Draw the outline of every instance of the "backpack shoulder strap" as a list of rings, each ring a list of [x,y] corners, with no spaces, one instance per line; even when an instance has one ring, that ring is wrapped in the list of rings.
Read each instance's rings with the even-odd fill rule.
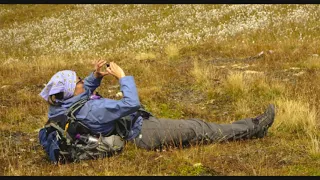
[[[77,133],[78,126],[75,126],[75,123],[76,119],[75,112],[81,108],[82,108],[84,104],[88,101],[88,98],[84,98],[86,99],[81,99],[73,104],[73,105],[69,107],[65,114],[66,115],[68,120],[67,121],[66,125],[64,129],[64,132],[69,139],[73,140],[75,138],[71,138],[71,135],[75,135],[73,134]],[[79,125],[84,127],[87,131],[88,129],[88,128],[78,121],[77,122],[76,124],[80,124]]]
[[[89,99],[81,99],[73,104],[73,105],[69,107],[65,114],[60,115],[52,118],[50,118],[45,126],[45,128],[51,132],[53,130],[57,130],[62,137],[66,139],[68,143],[69,142],[73,140],[73,139],[70,134],[69,128],[69,124],[75,121],[76,119],[74,113],[84,105],[88,100]]]
[[[73,104],[73,105],[69,107],[66,113],[66,114],[68,117],[73,119],[74,121],[76,118],[74,114],[74,113],[82,107],[88,100],[86,97],[85,99],[81,99]]]

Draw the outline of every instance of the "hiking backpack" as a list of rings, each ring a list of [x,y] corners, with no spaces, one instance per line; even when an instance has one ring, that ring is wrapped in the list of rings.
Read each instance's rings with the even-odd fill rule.
[[[87,99],[82,99],[75,103],[67,110],[66,114],[59,115],[53,118],[49,118],[44,128],[40,129],[39,134],[39,139],[40,143],[52,162],[56,164],[61,163],[62,164],[72,162],[77,162],[84,160],[103,158],[112,156],[121,152],[124,146],[124,139],[126,139],[132,126],[138,118],[140,116],[150,116],[150,113],[141,108],[137,112],[136,117],[132,120],[130,116],[126,116],[116,120],[114,129],[106,135],[92,133],[89,128],[76,118],[74,114],[89,100]]]

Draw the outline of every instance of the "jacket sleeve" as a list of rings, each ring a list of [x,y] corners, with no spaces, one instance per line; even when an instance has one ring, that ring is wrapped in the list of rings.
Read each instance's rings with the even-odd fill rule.
[[[92,120],[92,122],[94,122],[107,123],[128,115],[137,111],[140,107],[140,103],[136,87],[133,76],[125,76],[119,80],[120,86],[120,90],[121,90],[123,94],[123,98],[119,100],[116,100],[105,98],[96,101],[92,103],[91,111],[88,114],[87,118]]]
[[[133,76],[125,76],[119,80],[120,86],[120,90],[123,94],[123,98],[119,100],[106,100],[104,106],[111,114],[111,118],[114,114],[115,117],[109,119],[117,119],[135,112],[140,108],[140,103],[136,87]]]
[[[94,90],[100,86],[102,78],[97,78],[95,77],[93,72],[91,72],[84,80],[84,88],[90,90],[92,94],[93,91],[94,93]]]

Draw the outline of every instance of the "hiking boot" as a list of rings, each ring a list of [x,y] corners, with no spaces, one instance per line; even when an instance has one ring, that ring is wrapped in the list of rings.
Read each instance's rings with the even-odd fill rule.
[[[260,115],[255,118],[252,119],[253,123],[255,124],[257,128],[257,133],[253,136],[256,136],[258,138],[264,138],[262,137],[266,136],[268,129],[273,124],[275,116],[275,106],[272,104],[270,104],[264,113]]]

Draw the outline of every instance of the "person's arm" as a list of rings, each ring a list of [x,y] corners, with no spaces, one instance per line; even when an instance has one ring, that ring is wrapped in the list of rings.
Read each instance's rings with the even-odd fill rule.
[[[80,114],[79,118],[85,119],[89,119],[87,126],[94,127],[98,128],[100,124],[108,123],[135,112],[140,108],[140,103],[134,79],[132,76],[124,76],[119,81],[120,85],[120,89],[123,93],[123,99],[117,100],[106,98],[102,98],[95,101],[91,101],[90,106],[86,107],[85,105],[80,111]],[[82,111],[86,113],[81,113]]]
[[[120,86],[120,90],[123,94],[123,98],[119,100],[105,99],[104,98],[103,104],[103,108],[107,111],[102,115],[109,118],[105,118],[105,120],[112,121],[128,115],[137,111],[140,107],[140,103],[137,90],[136,87],[133,76],[124,76],[119,80]]]
[[[107,67],[107,72],[115,77],[119,80],[120,86],[120,90],[123,94],[123,98],[120,100],[116,101],[110,100],[106,100],[104,104],[104,108],[105,108],[110,112],[109,119],[117,119],[124,116],[128,115],[136,111],[140,108],[140,103],[136,87],[133,76],[126,76],[124,72],[121,67],[119,67],[116,63],[112,62],[110,62],[108,69]]]
[[[99,87],[101,83],[102,77],[97,78],[94,76],[94,72],[91,72],[84,80],[84,87],[85,89],[89,89],[92,92],[94,92],[95,89]]]

